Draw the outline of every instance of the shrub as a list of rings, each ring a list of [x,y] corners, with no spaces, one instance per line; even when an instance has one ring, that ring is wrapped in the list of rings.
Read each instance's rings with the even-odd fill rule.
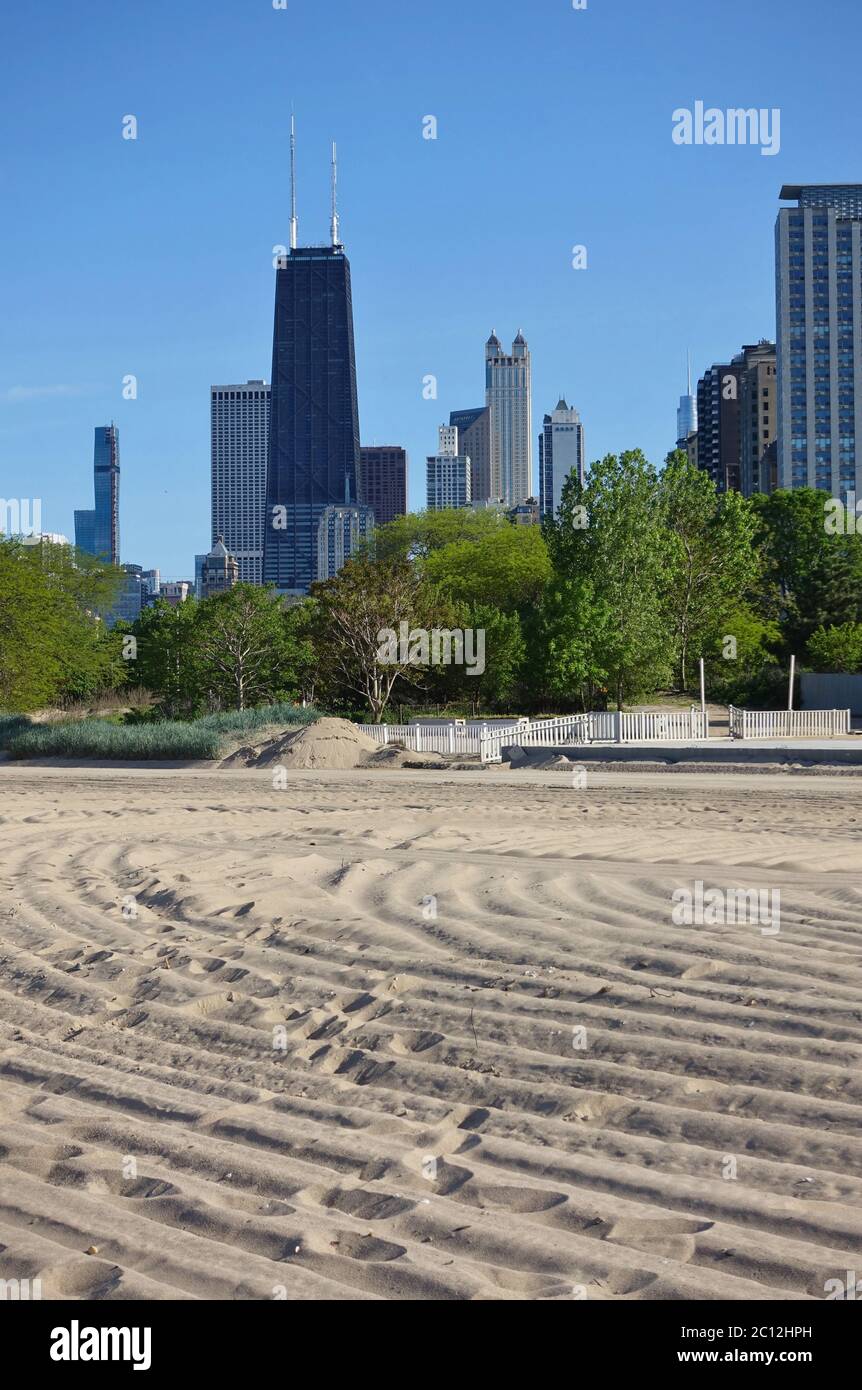
[[[307,725],[320,717],[318,710],[282,704],[238,712],[225,712],[189,722],[173,721],[141,722],[117,724],[108,720],[90,719],[32,726],[25,720],[18,721],[22,727],[10,732],[8,745],[11,756],[19,758],[38,758],[45,757],[81,759],[132,760],[216,759],[232,735],[252,732],[271,725]]]
[[[30,720],[25,716],[0,713],[0,749],[6,749],[13,738],[30,727]]]

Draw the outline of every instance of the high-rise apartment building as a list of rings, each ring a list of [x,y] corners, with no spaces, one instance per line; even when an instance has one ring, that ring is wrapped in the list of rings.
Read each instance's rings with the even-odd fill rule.
[[[850,491],[862,496],[862,184],[837,185],[784,185],[779,198],[797,205],[779,209],[776,226],[777,371],[778,391],[778,480],[780,488],[813,487],[845,499]]]
[[[773,479],[765,456],[776,435],[775,389],[776,373],[775,344],[766,339],[746,346],[727,363],[713,365],[699,381],[697,396],[698,426],[694,451],[698,466],[709,474],[720,492],[742,491],[747,495],[760,491],[770,491]],[[691,434],[682,444],[692,457]]]
[[[371,541],[375,523],[375,514],[369,506],[354,503],[350,505],[333,505],[325,508],[318,524],[316,570],[315,578],[321,582],[336,576],[348,559],[354,556],[362,545]]]
[[[493,332],[485,347],[486,379],[486,401],[490,415],[490,496],[502,499],[510,505],[516,505],[533,495],[531,378],[531,358],[526,342],[520,330],[513,343],[511,354],[504,353],[501,343]]]
[[[491,500],[491,462],[490,409],[486,406],[450,412],[449,425],[458,428],[461,453],[470,459],[472,496],[473,502]]]
[[[739,391],[740,367],[733,362],[710,366],[698,383],[697,396],[698,428],[697,437],[698,466],[710,475],[720,493],[739,489],[741,468],[740,448]]]
[[[316,574],[319,524],[327,507],[357,504],[360,447],[350,266],[340,239],[335,199],[335,153],[333,148],[333,201],[330,245],[298,248],[295,211],[291,219],[290,250],[278,262],[276,277],[270,424],[264,535],[263,580],[286,594],[305,595]]]
[[[238,564],[241,582],[262,583],[263,540],[270,403],[270,388],[263,379],[240,384],[211,386],[211,536],[213,544],[220,535]]]
[[[539,439],[539,507],[541,516],[555,516],[561,502],[563,485],[573,472],[583,485],[585,479],[585,448],[583,427],[578,410],[568,407],[566,400],[561,398],[553,412],[544,416],[543,429]]]
[[[428,510],[465,507],[472,502],[471,469],[470,459],[459,450],[458,427],[442,425],[439,429],[438,453],[427,458],[426,502]]]
[[[763,339],[759,344],[743,348],[743,371],[740,377],[740,454],[741,490],[746,497],[758,493],[770,493],[777,486],[771,465],[775,455],[774,445],[777,437],[777,403],[776,344]]]
[[[115,565],[120,563],[119,507],[120,468],[118,428],[114,424],[95,428],[94,455],[94,510],[75,510],[74,517],[76,547]]]
[[[385,525],[397,516],[407,514],[407,453],[401,446],[362,446],[360,452],[360,471],[358,483],[359,501],[373,509],[376,526]]]

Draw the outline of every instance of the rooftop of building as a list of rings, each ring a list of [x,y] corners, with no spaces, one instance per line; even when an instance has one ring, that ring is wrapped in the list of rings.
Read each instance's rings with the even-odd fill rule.
[[[834,191],[845,192],[852,191],[862,195],[862,184],[854,183],[827,184],[819,183],[811,183],[807,184],[795,185],[786,184],[782,186],[779,197],[782,201],[798,199],[806,191]]]

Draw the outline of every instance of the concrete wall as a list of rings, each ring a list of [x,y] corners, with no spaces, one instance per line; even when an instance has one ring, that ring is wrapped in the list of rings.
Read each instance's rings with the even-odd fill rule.
[[[839,674],[803,673],[800,678],[800,692],[801,704],[804,709],[850,709],[853,716],[862,716],[862,674]]]

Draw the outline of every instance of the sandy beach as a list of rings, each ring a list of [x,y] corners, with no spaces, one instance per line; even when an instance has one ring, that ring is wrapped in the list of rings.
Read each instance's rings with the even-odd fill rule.
[[[0,778],[0,1278],[40,1278],[45,1299],[824,1299],[827,1282],[859,1267],[862,1231],[862,806],[856,778],[592,773],[585,790],[554,774],[293,771],[277,790],[270,772],[3,765]],[[780,926],[676,924],[672,894],[695,886],[780,891]]]

